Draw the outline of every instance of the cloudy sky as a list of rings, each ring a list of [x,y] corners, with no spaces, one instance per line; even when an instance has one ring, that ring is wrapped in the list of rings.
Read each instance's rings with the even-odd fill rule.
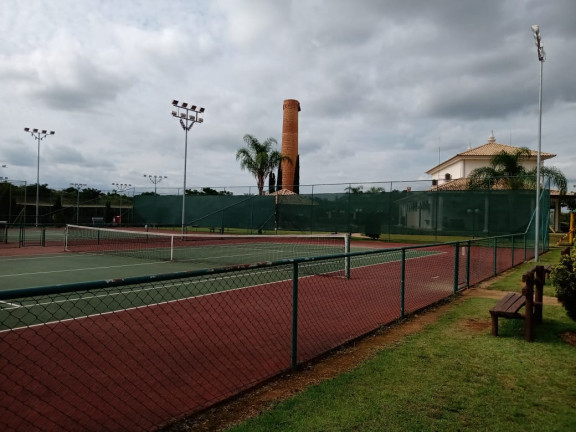
[[[540,67],[530,25],[539,23],[547,56],[544,64],[542,150],[559,155],[546,163],[561,168],[574,186],[576,182],[576,0],[285,0],[99,0],[0,0],[0,166],[0,176],[36,184],[37,142],[22,130],[27,127],[57,131],[40,144],[40,183],[63,189],[76,182],[110,191],[113,182],[153,188],[144,174],[168,176],[159,186],[181,188],[183,180],[184,132],[171,114],[173,98],[205,107],[204,123],[195,125],[189,135],[187,184],[189,188],[255,186],[255,180],[238,166],[235,156],[247,132],[262,140],[272,136],[281,142],[283,99],[298,99],[302,108],[299,119],[300,184],[364,183],[427,179],[426,170],[459,152],[486,143],[491,130],[499,143],[538,148],[538,104]]]

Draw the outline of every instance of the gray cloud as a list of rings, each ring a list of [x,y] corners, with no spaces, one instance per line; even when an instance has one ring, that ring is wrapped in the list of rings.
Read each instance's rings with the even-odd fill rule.
[[[103,188],[117,180],[147,187],[143,174],[168,175],[163,187],[179,187],[182,182],[184,132],[170,115],[172,98],[206,107],[205,122],[189,131],[189,183],[198,186],[237,186],[254,184],[254,180],[239,168],[234,156],[246,132],[263,139],[272,136],[281,142],[282,100],[295,98],[301,101],[300,128],[301,180],[302,184],[423,179],[427,170],[443,159],[467,148],[485,143],[492,129],[500,142],[536,147],[539,70],[530,24],[540,23],[549,58],[544,67],[543,146],[559,156],[550,163],[563,168],[569,177],[576,179],[572,154],[575,135],[576,94],[572,73],[575,67],[576,31],[571,19],[576,15],[576,3],[570,0],[553,0],[543,3],[530,0],[488,1],[366,0],[359,2],[318,0],[282,2],[258,1],[153,1],[94,4],[88,14],[82,3],[69,0],[47,3],[5,1],[0,19],[0,96],[4,101],[0,123],[4,135],[0,142],[0,161],[9,165],[9,176],[35,182],[36,149],[33,140],[22,135],[22,127],[48,127],[58,132],[42,149],[42,180],[57,188],[76,181]]]

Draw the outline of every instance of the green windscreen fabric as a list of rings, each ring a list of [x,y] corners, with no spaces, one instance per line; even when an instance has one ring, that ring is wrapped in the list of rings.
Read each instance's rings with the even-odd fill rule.
[[[249,231],[260,230],[280,230],[310,232],[348,232],[384,237],[388,234],[443,235],[482,237],[534,231],[535,190],[443,191],[394,191],[388,192],[368,193],[326,193],[272,196],[229,196],[223,195],[187,196],[185,222],[188,227],[205,227],[222,230],[233,228]],[[134,205],[134,223],[176,226],[181,225],[182,196],[135,196]],[[549,189],[542,189],[540,208],[540,236],[546,247],[550,200]]]

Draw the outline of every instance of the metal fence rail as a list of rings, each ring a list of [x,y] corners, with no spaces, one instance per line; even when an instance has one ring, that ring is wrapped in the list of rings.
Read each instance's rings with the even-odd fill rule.
[[[391,322],[449,296],[460,290],[505,270],[531,257],[532,251],[523,234],[471,241],[370,251],[164,275],[0,292],[0,429],[7,431],[73,431],[152,431],[178,418],[195,413]],[[348,256],[350,260],[350,278],[341,264]]]

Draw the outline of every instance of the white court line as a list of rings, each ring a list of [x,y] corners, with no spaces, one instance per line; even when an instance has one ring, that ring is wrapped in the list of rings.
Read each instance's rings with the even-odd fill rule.
[[[251,288],[277,283],[291,281],[291,278],[268,282],[260,284],[223,290],[215,292],[155,303],[116,310],[60,320],[42,323],[2,330],[0,330],[0,334],[11,331],[27,328],[33,328],[41,326],[61,323],[71,321],[84,319],[100,315],[107,315],[156,306],[189,300],[191,298],[199,298]],[[75,299],[66,298],[60,301],[54,301],[42,303],[36,303],[29,305],[15,305],[14,308],[30,308],[41,305],[45,305],[57,303],[64,303],[70,301],[89,300],[93,298],[106,297],[127,294],[121,291],[116,293],[86,297],[79,297]],[[207,282],[224,279],[231,279],[237,276],[226,276],[221,278],[214,278],[188,282],[185,284],[194,284]],[[400,261],[398,260],[393,260],[382,263],[377,263],[356,267],[357,268],[370,267]],[[129,293],[135,293],[157,289],[159,289],[155,286],[138,290],[130,290]],[[274,272],[273,269],[264,271],[251,271],[246,274],[251,275]],[[420,255],[422,256],[407,258],[407,260],[425,258],[432,255]],[[160,286],[167,288],[183,284],[170,283],[172,284]],[[314,277],[319,275],[300,276],[300,279],[304,279]],[[446,252],[438,252],[434,255]]]
[[[22,306],[14,303],[13,303],[2,301],[0,299],[0,305],[8,305],[12,307],[10,308],[6,308],[0,309],[1,310],[7,310],[16,309]]]
[[[146,265],[157,264],[165,264],[171,261],[160,261],[158,262],[150,262],[135,264],[136,263],[129,264],[110,266],[91,267],[85,268],[66,269],[60,270],[45,271],[28,273],[10,274],[4,275],[0,275],[0,278],[6,277],[25,276],[29,275],[48,274],[58,273],[73,272],[91,270],[96,270],[117,268],[128,267],[134,267]]]
[[[192,298],[206,297],[226,292],[226,293],[245,289],[268,285],[273,283],[277,283],[291,281],[291,279],[283,279],[283,280],[268,282],[256,285],[241,287],[204,294],[161,302],[154,303],[127,308],[88,315],[60,320],[41,323],[8,329],[0,330],[0,334],[12,331],[62,323],[72,321],[86,319],[95,316],[101,316],[125,312],[144,308],[148,308],[166,304],[174,303],[188,300]],[[22,305],[16,307],[18,308],[30,308],[39,305],[38,303],[26,306]],[[216,280],[217,278],[202,281],[207,282],[212,280]],[[130,292],[139,292],[145,290],[136,291],[134,290]],[[256,275],[258,272],[249,272]],[[302,277],[305,278],[311,277],[314,275]],[[224,278],[232,278],[232,276],[228,276]],[[51,304],[55,302],[44,303],[47,304]],[[168,285],[173,287],[174,284]],[[91,298],[95,298],[98,296],[94,296]],[[113,295],[119,295],[119,293]],[[266,272],[271,272],[271,270]],[[76,299],[80,300],[81,298]]]

